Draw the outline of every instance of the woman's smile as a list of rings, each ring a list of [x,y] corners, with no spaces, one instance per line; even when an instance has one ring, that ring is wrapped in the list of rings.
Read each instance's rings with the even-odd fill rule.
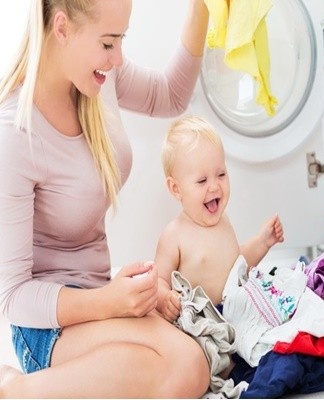
[[[107,71],[99,70],[95,70],[94,73],[94,75],[98,83],[101,85],[105,83],[107,73],[109,72]]]

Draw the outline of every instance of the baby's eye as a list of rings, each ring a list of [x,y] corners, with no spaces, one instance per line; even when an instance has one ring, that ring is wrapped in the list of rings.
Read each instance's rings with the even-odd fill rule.
[[[221,178],[226,176],[226,174],[227,173],[223,172],[219,174],[220,179]]]
[[[202,184],[206,182],[208,180],[205,178],[201,178],[203,179],[198,180],[198,184]]]

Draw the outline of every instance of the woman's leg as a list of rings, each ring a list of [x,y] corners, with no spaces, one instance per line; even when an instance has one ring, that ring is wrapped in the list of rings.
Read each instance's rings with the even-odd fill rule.
[[[157,315],[151,315],[144,318],[127,318],[93,322],[65,328],[62,335],[57,342],[53,352],[51,368],[27,375],[18,375],[10,379],[0,387],[0,397],[21,398],[27,397],[36,398],[76,398],[94,398],[98,397],[123,398],[178,398],[201,397],[208,387],[209,381],[209,370],[207,361],[199,345],[191,338]]]

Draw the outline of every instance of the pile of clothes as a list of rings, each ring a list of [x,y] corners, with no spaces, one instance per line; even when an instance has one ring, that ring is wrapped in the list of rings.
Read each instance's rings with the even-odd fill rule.
[[[240,398],[278,398],[284,395],[295,393],[312,393],[324,390],[324,292],[323,287],[324,253],[307,265],[299,260],[294,266],[288,267],[272,268],[269,273],[256,267],[251,269],[248,275],[245,260],[241,255],[235,264],[227,281],[223,294],[223,317],[234,327],[236,335],[236,352],[234,359],[236,366],[230,375],[236,384],[244,380],[249,384],[246,390],[240,394]]]
[[[248,272],[247,264],[243,256],[239,256],[232,269],[225,285],[222,304],[215,308],[201,287],[192,288],[187,280],[177,271],[173,272],[172,281],[173,289],[181,293],[182,310],[179,318],[175,323],[178,327],[190,335],[202,346],[210,365],[210,392],[203,398],[277,398],[294,393],[303,394],[324,391],[324,253],[306,265],[305,261],[299,261],[293,266],[276,268],[272,266],[268,271],[264,268],[254,267]],[[230,365],[231,359],[235,365],[227,379],[221,379],[221,373]]]

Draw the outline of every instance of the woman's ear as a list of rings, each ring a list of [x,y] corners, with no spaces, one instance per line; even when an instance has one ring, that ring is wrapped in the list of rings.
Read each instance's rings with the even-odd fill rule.
[[[182,196],[181,195],[181,191],[178,184],[177,180],[170,176],[166,179],[167,186],[170,192],[176,199],[181,201]]]
[[[53,31],[56,38],[61,44],[65,44],[67,40],[68,36],[68,19],[66,15],[63,11],[59,11],[54,15],[53,24]]]

